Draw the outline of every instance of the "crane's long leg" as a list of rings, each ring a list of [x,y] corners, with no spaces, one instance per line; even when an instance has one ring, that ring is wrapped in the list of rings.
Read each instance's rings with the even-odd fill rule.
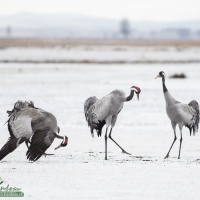
[[[172,144],[166,156],[165,155],[165,159],[169,157],[169,154],[177,138],[176,136],[176,132],[174,130],[174,139]]]
[[[106,128],[105,139],[105,160],[107,160],[107,133],[108,127]]]
[[[182,142],[183,138],[182,140],[182,130],[183,126],[180,124],[179,123],[180,134],[181,138],[180,136],[180,141],[179,152],[178,159],[180,159],[180,155]]]
[[[174,131],[174,139],[172,144],[167,154],[164,159],[168,158],[169,156],[169,154],[177,138],[176,135],[176,123],[175,123],[171,121],[172,127]]]
[[[111,137],[112,129],[112,127],[109,134],[109,138],[122,150],[122,153],[127,153],[125,154],[131,155],[131,154],[125,151],[115,140]]]
[[[182,142],[183,138],[182,140],[182,130],[181,132],[180,145],[179,150],[179,154],[178,159],[180,159],[180,155]]]

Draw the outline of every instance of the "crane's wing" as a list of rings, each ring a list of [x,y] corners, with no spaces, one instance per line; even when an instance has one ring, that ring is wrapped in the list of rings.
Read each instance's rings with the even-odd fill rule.
[[[39,109],[33,108],[29,106],[29,108],[20,108],[20,110],[16,111],[13,112],[8,121],[8,128],[11,136],[18,138],[26,137],[27,139],[30,138],[35,131],[35,130],[39,130],[44,128],[45,116],[43,113],[43,111]]]
[[[30,142],[31,144],[26,154],[28,160],[33,161],[34,161],[38,160],[51,145],[53,142],[55,138],[55,136],[53,132],[49,129],[46,129],[42,130],[37,130],[33,135]]]
[[[18,139],[14,137],[11,136],[11,138],[10,136],[6,144],[1,148],[0,153],[0,160],[1,160],[10,153],[16,149],[18,145],[17,144]]]
[[[193,108],[194,111],[192,117],[191,122],[192,120],[192,124],[189,128],[189,126],[186,127],[188,127],[190,131],[190,136],[192,131],[193,131],[193,134],[194,136],[197,131],[198,133],[199,123],[199,116],[200,118],[199,113],[199,105],[197,101],[195,100],[191,101],[188,105],[192,108]]]
[[[85,101],[84,108],[84,110],[87,123],[88,121],[88,125],[90,128],[91,134],[93,138],[94,136],[93,130],[95,129],[97,133],[98,137],[101,136],[102,129],[105,124],[105,120],[98,119],[98,118],[94,110],[95,110],[95,105],[99,103],[98,102],[99,100],[94,96],[89,98]]]

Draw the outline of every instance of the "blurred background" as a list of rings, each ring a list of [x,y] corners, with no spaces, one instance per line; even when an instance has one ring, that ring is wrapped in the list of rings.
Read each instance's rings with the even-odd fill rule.
[[[200,14],[199,9],[200,5],[200,1],[196,0],[171,0],[167,1],[163,0],[116,0],[86,0],[82,1],[78,0],[37,0],[33,1],[19,0],[7,0],[5,1],[0,1],[0,48],[15,47],[64,47],[85,46],[114,45],[123,46],[151,46],[158,45],[182,47],[189,46],[199,46],[200,34]],[[1,62],[17,61],[16,57],[13,59],[1,56]],[[68,59],[62,56],[62,62],[75,61],[73,57]],[[115,51],[125,50],[118,48],[114,48]],[[84,57],[85,60],[91,60],[91,58]],[[27,61],[33,60],[27,57]],[[121,61],[126,62],[122,57]]]
[[[197,0],[174,0],[176,1],[152,0],[149,1],[145,0],[137,1],[139,0],[120,0],[116,1],[112,0],[95,0],[97,1],[87,0],[82,1],[78,0],[35,0],[35,2],[23,0],[8,0],[0,2],[0,34],[1,38],[28,38],[37,39],[41,38],[45,39],[80,39],[117,40],[121,39],[138,40],[191,40],[200,39],[200,16],[199,12],[200,2]]]

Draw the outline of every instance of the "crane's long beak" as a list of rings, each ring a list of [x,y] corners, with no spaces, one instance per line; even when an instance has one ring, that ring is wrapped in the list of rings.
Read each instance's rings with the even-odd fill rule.
[[[159,78],[157,77],[162,77],[158,74],[154,79]]]
[[[54,149],[55,150],[56,150],[61,147],[61,143],[59,146]]]
[[[139,94],[138,92],[137,96],[138,102],[139,100]]]

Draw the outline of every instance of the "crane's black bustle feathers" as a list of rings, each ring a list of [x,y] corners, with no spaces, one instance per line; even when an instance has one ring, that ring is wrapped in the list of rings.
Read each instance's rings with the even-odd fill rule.
[[[194,136],[197,131],[198,133],[199,125],[199,105],[197,101],[196,100],[192,100],[194,101],[191,101],[188,105],[192,107],[196,112],[193,116],[192,120],[191,118],[192,123],[191,126],[186,125],[186,127],[188,127],[190,131],[190,137],[191,135],[192,131]]]
[[[102,129],[105,124],[106,124],[105,120],[101,121],[98,121],[98,123],[93,123],[93,129],[94,129],[96,130],[98,138],[99,137],[101,137]],[[92,134],[93,132],[93,131],[92,129]]]
[[[190,137],[192,134],[192,128],[190,126],[186,125],[187,129],[188,128],[190,132]]]
[[[93,111],[93,107],[91,106],[88,112],[87,119],[88,125],[90,128],[92,137],[94,137],[94,135],[93,130],[95,129],[97,133],[98,137],[101,136],[102,129],[105,124],[106,124],[105,120],[102,121],[98,120],[96,114],[91,111]]]
[[[51,130],[47,129],[44,129],[46,130],[37,130],[33,135],[30,142],[31,144],[26,154],[28,160],[33,161],[35,161],[39,159],[45,152],[50,146],[55,138],[54,134],[49,132]]]
[[[1,160],[6,156],[17,148],[17,143],[18,139],[14,137],[9,137],[9,138],[6,144],[1,148],[0,153],[0,160]]]
[[[94,136],[93,130],[95,129],[97,133],[98,137],[101,136],[103,126],[105,125],[105,120],[102,121],[98,120],[96,115],[93,111],[95,107],[94,108],[94,104],[99,100],[94,96],[89,98],[85,101],[84,105],[84,109],[85,117],[89,127],[90,127],[90,131],[93,138]]]
[[[101,121],[96,119],[95,115],[94,114],[93,112],[90,116],[89,114],[88,121],[88,125],[90,128],[92,137],[94,137],[94,135],[93,130],[95,129],[97,133],[98,137],[101,136],[103,126],[106,124],[105,120]]]

